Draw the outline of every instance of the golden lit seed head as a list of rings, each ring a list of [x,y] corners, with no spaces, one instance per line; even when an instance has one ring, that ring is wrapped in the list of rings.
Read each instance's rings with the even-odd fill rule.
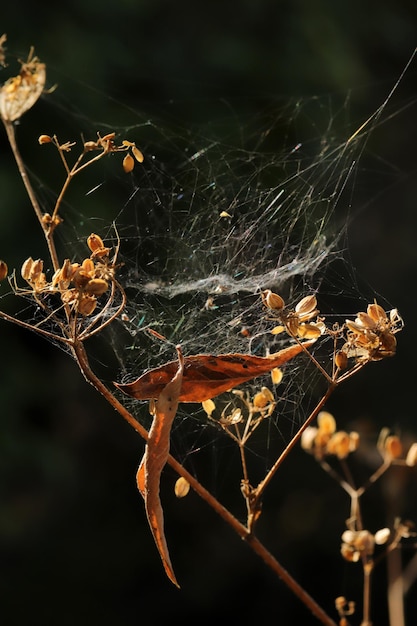
[[[349,544],[343,543],[341,547],[341,553],[343,557],[346,560],[350,562],[358,562],[360,558],[360,551],[356,550],[351,546]]]
[[[367,314],[376,322],[381,322],[385,323],[387,320],[387,316],[384,309],[379,305],[375,303],[371,304],[369,304],[367,308]]]
[[[134,145],[132,147],[132,152],[137,162],[141,163],[144,161],[144,157],[141,151]]]
[[[204,410],[209,417],[211,416],[216,407],[216,406],[213,400],[211,399],[209,399],[202,402],[202,406]]]
[[[327,444],[327,453],[337,456],[340,460],[346,458],[349,454],[351,450],[350,445],[350,436],[344,431],[338,431],[333,434]]]
[[[305,323],[300,325],[297,329],[297,333],[298,337],[306,339],[315,339],[322,335],[322,331],[321,327],[312,323]]]
[[[285,307],[285,303],[282,297],[268,289],[268,290],[263,291],[261,295],[264,305],[269,308],[273,310],[281,310]]]
[[[377,322],[371,316],[366,313],[362,312],[359,312],[355,321],[356,323],[366,329],[374,330],[377,326]]]
[[[77,309],[80,314],[84,316],[91,315],[95,309],[97,304],[96,297],[88,295],[83,295],[79,300]]]
[[[283,376],[283,371],[279,368],[275,368],[271,370],[271,378],[272,382],[274,385],[278,385],[282,380]]]
[[[60,273],[59,280],[66,282],[72,279],[73,274],[75,270],[73,268],[71,263],[69,259],[65,259],[63,264],[60,270]]]
[[[273,335],[281,334],[281,333],[285,331],[285,327],[283,325],[279,325],[277,326],[276,326],[269,332]]]
[[[19,118],[34,105],[43,92],[46,78],[45,65],[39,62],[36,57],[22,64],[19,75],[8,79],[0,89],[0,117],[5,121],[13,122]]]
[[[38,260],[33,261],[30,268],[29,279],[30,281],[35,282],[39,279],[43,271],[43,261],[40,259],[36,259]]]
[[[353,542],[354,547],[358,550],[365,553],[370,554],[373,552],[374,546],[375,541],[373,535],[367,530],[357,531],[355,538]]]
[[[406,464],[411,467],[413,467],[417,465],[417,443],[413,443],[410,448],[407,454],[406,459]]]
[[[175,489],[174,487],[176,497],[178,498],[182,498],[186,496],[189,492],[190,488],[190,484],[189,483],[185,478],[181,476],[177,480],[175,484]]]
[[[253,406],[259,409],[261,409],[265,407],[270,402],[266,395],[261,391],[255,394],[253,398]]]
[[[87,242],[87,244],[89,248],[92,252],[94,252],[105,247],[103,241],[100,236],[97,235],[93,233],[88,237]]]
[[[43,134],[38,137],[38,143],[42,145],[42,144],[51,143],[52,141],[52,137],[48,136],[50,135]]]
[[[353,452],[357,450],[359,446],[360,440],[360,436],[358,432],[354,431],[353,431],[349,433],[350,444],[349,445],[350,452]]]
[[[105,293],[108,289],[109,285],[107,281],[103,279],[95,278],[97,279],[92,279],[86,284],[85,288],[85,292],[90,295],[93,295],[98,297]]]
[[[81,267],[82,271],[91,276],[95,273],[94,272],[95,268],[93,260],[89,258],[83,260]]]
[[[124,172],[128,173],[132,171],[134,167],[135,162],[133,157],[129,154],[128,154],[124,157],[123,162],[123,166]]]
[[[399,458],[402,454],[403,448],[399,437],[394,435],[390,435],[385,439],[384,448],[384,454],[387,458],[392,459]]]
[[[85,151],[90,151],[94,150],[98,148],[97,143],[98,142],[92,141],[86,141],[83,146]]]
[[[317,301],[316,297],[314,295],[310,295],[305,297],[296,305],[295,310],[297,314],[302,316],[309,315],[313,316],[314,313],[316,313]]]
[[[374,538],[376,544],[378,545],[382,545],[386,544],[391,534],[391,532],[389,528],[382,528],[375,533]]]
[[[338,351],[335,356],[335,365],[341,370],[347,369],[346,368],[348,364],[348,358],[347,354],[343,351]]]
[[[322,433],[327,434],[333,434],[336,430],[336,423],[335,419],[332,414],[326,411],[320,411],[317,417],[317,421],[319,429]]]
[[[26,259],[22,266],[21,270],[21,274],[24,280],[28,281],[30,277],[30,274],[32,266],[34,262],[31,256],[30,258]]]
[[[301,436],[301,441],[300,441],[302,449],[306,451],[310,451],[313,449],[318,431],[317,427],[309,426],[303,432]]]
[[[0,281],[4,280],[7,276],[8,272],[8,268],[6,263],[2,260],[0,260]]]

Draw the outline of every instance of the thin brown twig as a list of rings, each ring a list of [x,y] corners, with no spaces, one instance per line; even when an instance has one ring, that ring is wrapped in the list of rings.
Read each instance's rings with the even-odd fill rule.
[[[49,252],[54,270],[55,272],[59,267],[58,256],[53,238],[46,225],[43,221],[43,213],[36,195],[31,183],[24,163],[17,145],[14,123],[8,120],[2,119],[14,157],[16,161],[19,172],[31,203],[42,229],[47,242]]]

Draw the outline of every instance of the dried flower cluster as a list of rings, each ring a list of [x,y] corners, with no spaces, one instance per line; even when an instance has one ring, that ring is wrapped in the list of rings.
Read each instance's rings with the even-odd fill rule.
[[[304,431],[301,438],[301,445],[304,450],[314,455],[317,460],[321,459],[328,455],[333,455],[340,459],[346,458],[349,454],[357,449],[359,444],[360,438],[358,433],[354,431],[349,433],[342,430],[336,431],[336,421],[332,414],[326,411],[321,411],[317,417],[317,427],[313,426],[307,427]]]
[[[348,358],[351,357],[362,360],[378,360],[394,355],[396,351],[396,347],[397,343],[395,334],[403,328],[403,322],[397,310],[393,309],[387,314],[381,306],[376,303],[368,304],[366,313],[362,312],[358,313],[354,321],[346,320],[347,340],[342,350]]]
[[[18,75],[7,80],[0,89],[0,116],[4,122],[13,122],[17,120],[28,110],[32,107],[41,95],[45,87],[46,75],[45,64],[41,63],[38,58],[33,56],[33,51],[32,49],[26,62],[21,62],[21,68]]]
[[[65,159],[63,160],[68,173],[74,174],[91,162],[91,160],[82,166],[80,166],[81,161],[86,154],[98,151],[100,152],[100,157],[106,154],[114,152],[120,152],[127,153],[123,161],[123,170],[128,173],[132,171],[136,162],[141,163],[145,160],[143,154],[133,141],[123,140],[119,146],[115,141],[116,133],[112,132],[102,136],[97,132],[98,137],[97,140],[88,140],[83,143],[83,150],[81,155],[74,166],[71,171]],[[56,135],[41,134],[38,138],[39,145],[53,144],[64,157],[64,153],[68,153],[77,142],[69,141],[62,143],[59,141]]]
[[[342,536],[341,553],[344,559],[351,562],[357,562],[361,559],[365,564],[374,558],[375,547],[385,545],[387,550],[392,550],[396,548],[403,539],[407,539],[416,536],[413,523],[409,521],[401,521],[398,517],[395,521],[393,529],[386,527],[380,529],[373,534],[367,530],[357,530],[354,528],[349,528],[343,532]],[[350,521],[348,521],[348,526],[350,525]]]
[[[294,310],[287,310],[283,298],[270,290],[264,290],[261,295],[264,305],[275,312],[283,322],[283,326],[277,326],[272,329],[272,334],[279,334],[285,330],[290,336],[305,339],[315,339],[325,332],[325,326],[322,319],[318,317],[317,300],[314,295],[310,295],[303,298],[297,303]]]
[[[395,334],[403,328],[403,322],[397,310],[393,309],[386,313],[382,307],[375,302],[368,305],[366,312],[359,312],[354,321],[347,319],[343,325],[326,326],[324,317],[319,317],[316,297],[312,295],[306,296],[300,300],[294,309],[287,309],[283,298],[270,290],[266,290],[261,293],[263,303],[282,323],[271,330],[271,334],[278,334],[285,331],[292,337],[299,339],[315,339],[326,334],[332,337],[339,348],[334,350],[334,363],[338,372],[345,370],[349,367],[349,361],[353,360],[354,364],[363,364],[369,361],[374,361],[393,356],[396,350],[396,339]]]
[[[218,418],[213,417],[213,414],[216,410],[216,403],[211,399],[202,402],[202,406],[208,417],[223,428],[233,439],[238,439],[240,443],[245,443],[250,436],[263,420],[271,416],[274,411],[276,405],[276,401],[273,392],[267,387],[264,386],[252,396],[238,389],[233,389],[232,392],[236,398],[239,406],[234,402],[228,403]],[[275,368],[271,374],[277,380],[282,378],[282,372],[279,368]]]
[[[101,237],[95,234],[91,234],[86,241],[91,253],[90,257],[83,260],[81,264],[71,262],[68,258],[63,262],[62,267],[57,270],[48,283],[44,270],[44,262],[40,259],[34,260],[30,257],[24,262],[21,271],[22,278],[28,283],[33,295],[37,298],[41,295],[59,294],[63,304],[70,306],[71,310],[84,316],[90,316],[96,308],[98,298],[108,291],[110,284],[114,277],[115,265],[109,258],[110,248],[105,247]]]

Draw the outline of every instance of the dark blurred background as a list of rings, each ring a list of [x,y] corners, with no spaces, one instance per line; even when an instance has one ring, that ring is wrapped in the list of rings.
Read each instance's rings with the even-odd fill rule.
[[[317,621],[195,495],[176,502],[172,489],[175,478],[169,470],[163,490],[168,541],[182,591],[175,590],[166,579],[148,529],[133,478],[143,446],[116,414],[89,388],[70,359],[41,340],[2,323],[0,463],[0,620],[6,626],[153,624],[172,622],[210,624],[217,620],[240,624],[313,624]],[[80,0],[44,5],[16,0],[2,7],[0,31],[7,33],[9,52],[24,58],[31,44],[48,67],[48,85],[58,84],[55,109],[43,103],[23,118],[19,132],[26,161],[43,182],[49,174],[34,154],[38,134],[59,130],[51,125],[66,122],[78,133],[84,118],[124,126],[138,123],[138,114],[189,123],[205,123],[215,115],[220,98],[248,119],[270,101],[315,96],[340,104],[349,96],[348,114],[354,130],[383,103],[416,46],[417,10],[414,1],[399,0],[358,2],[246,0],[210,3],[127,0],[112,3]],[[346,427],[359,424],[371,433],[386,425],[409,438],[416,437],[414,389],[415,381],[414,319],[416,275],[416,67],[415,60],[388,105],[387,121],[372,134],[355,180],[355,217],[347,233],[349,265],[367,293],[382,294],[390,306],[398,307],[406,322],[395,359],[372,366],[336,394],[329,407]],[[343,562],[339,554],[340,533],[348,513],[347,499],[310,458],[296,451],[278,476],[265,503],[265,518],[258,530],[269,548],[318,601],[333,614],[333,600],[338,594],[360,599],[361,567]],[[0,144],[0,209],[1,257],[18,266],[30,242],[37,256],[37,224],[26,219],[29,207],[3,132]],[[385,525],[395,506],[401,516],[417,519],[417,474],[412,470],[389,480],[371,496],[367,509],[372,532]],[[389,624],[385,596],[385,565],[380,565],[375,578],[374,624]],[[417,619],[416,586],[406,599],[408,625]]]

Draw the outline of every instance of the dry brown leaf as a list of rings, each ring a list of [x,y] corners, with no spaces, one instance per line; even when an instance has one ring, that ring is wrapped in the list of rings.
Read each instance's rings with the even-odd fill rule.
[[[147,517],[150,527],[167,575],[174,584],[179,587],[173,570],[165,537],[163,512],[159,494],[161,473],[165,465],[169,454],[171,426],[175,417],[178,405],[184,368],[184,360],[181,350],[177,347],[178,358],[175,362],[176,370],[171,378],[161,391],[156,402],[153,422],[149,432],[149,436],[143,457],[137,473],[137,486],[144,499]]]
[[[295,344],[267,357],[260,357],[242,354],[206,355],[202,354],[184,357],[184,369],[178,402],[202,402],[214,397],[239,385],[279,367],[296,356],[306,348],[312,345],[315,341],[310,341],[303,344]],[[146,372],[133,382],[125,384],[114,383],[118,389],[139,400],[155,399],[159,397],[163,389],[173,378],[178,367],[178,361],[172,361]]]

